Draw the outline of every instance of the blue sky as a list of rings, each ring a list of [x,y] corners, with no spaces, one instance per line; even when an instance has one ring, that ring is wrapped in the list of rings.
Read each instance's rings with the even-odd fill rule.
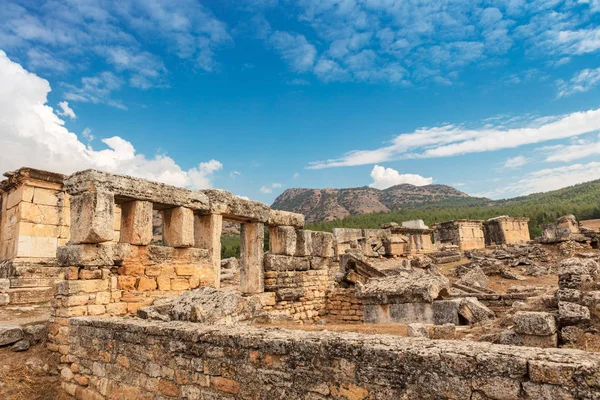
[[[348,187],[370,185],[381,189],[399,183],[452,185],[470,194],[500,198],[557,188],[600,177],[600,0],[543,1],[484,1],[302,0],[298,1],[94,0],[15,1],[0,0],[0,145],[6,154],[0,161],[0,169],[7,170],[26,165],[68,173],[88,167],[144,177],[191,188],[216,187],[268,203],[288,187]]]

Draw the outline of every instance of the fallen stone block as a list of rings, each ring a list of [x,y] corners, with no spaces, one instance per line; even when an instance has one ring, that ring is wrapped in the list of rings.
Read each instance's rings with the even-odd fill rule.
[[[16,352],[20,352],[28,350],[30,348],[31,344],[29,340],[23,339],[25,340],[20,340],[13,345],[11,347],[11,351]]]
[[[557,330],[556,320],[553,314],[544,312],[536,312],[518,311],[513,318],[514,331],[520,334],[542,336],[555,334]]]
[[[366,299],[373,303],[383,304],[388,303],[431,303],[450,288],[450,281],[443,275],[427,271],[419,270],[400,270],[397,275],[369,279],[364,285],[357,286],[356,295],[357,298]]]
[[[410,337],[416,337],[429,338],[429,332],[426,326],[420,323],[411,323],[413,324],[408,324],[407,329],[407,336]]]
[[[585,335],[585,331],[581,328],[577,326],[564,326],[560,331],[560,340],[562,344],[575,344],[579,342]]]
[[[456,325],[460,325],[459,316],[459,311],[462,299],[454,299],[450,300],[437,300],[433,302],[433,317],[435,325],[442,325],[450,323]]]
[[[166,321],[187,321],[215,325],[230,325],[238,322],[251,320],[259,315],[262,307],[260,298],[254,297],[244,297],[237,291],[220,290],[208,287],[201,287],[195,290],[187,291],[175,298],[156,300],[154,305],[138,309],[137,316],[144,319],[154,319]]]
[[[0,325],[0,346],[3,346],[15,343],[24,338],[24,333],[22,327],[19,325]]]
[[[590,312],[589,308],[580,305],[575,303],[565,302],[558,302],[558,317],[560,325],[563,326],[583,324],[589,323],[590,319]]]
[[[477,298],[473,297],[467,297],[462,299],[459,310],[459,315],[466,320],[467,324],[475,324],[495,317],[494,311],[492,311],[478,300]]]
[[[487,289],[489,282],[487,275],[483,271],[480,266],[476,266],[463,274],[457,282],[457,283],[468,286],[474,286],[472,287]]]
[[[559,334],[555,333],[550,335],[540,335],[518,334],[518,335],[521,346],[534,347],[546,348],[550,348],[557,347],[558,342],[557,339],[558,335]]]

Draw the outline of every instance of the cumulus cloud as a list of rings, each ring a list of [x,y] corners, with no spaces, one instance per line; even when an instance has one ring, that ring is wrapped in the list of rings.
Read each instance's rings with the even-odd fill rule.
[[[70,108],[67,101],[61,101],[63,102],[59,102],[59,107],[62,109],[58,111],[58,115],[68,117],[72,119],[76,118],[75,112]]]
[[[449,124],[430,128],[421,128],[409,133],[404,133],[397,136],[388,145],[372,150],[355,150],[333,159],[311,162],[307,168],[316,169],[373,164],[396,159],[445,157],[519,147],[519,146],[573,137],[592,132],[600,129],[600,108],[558,116],[543,117],[532,121],[522,121],[515,126],[509,128],[502,124],[493,125],[489,123],[484,124],[482,128],[467,128],[466,126]]]
[[[428,176],[428,178],[415,174],[401,174],[396,170],[377,165],[375,165],[372,170],[370,175],[374,181],[368,186],[377,189],[384,189],[401,184],[409,184],[417,186],[421,186],[428,185],[433,183],[433,178]]]
[[[517,156],[507,159],[504,164],[504,168],[511,169],[518,168],[525,165],[531,160],[523,156]]]
[[[280,188],[282,187],[282,184],[278,183],[273,183],[269,186],[263,186],[260,188],[260,192],[263,193],[268,194],[273,192],[273,189]]]
[[[215,160],[200,163],[197,167],[185,171],[170,157],[159,154],[150,158],[136,152],[132,143],[118,136],[102,139],[103,149],[94,148],[81,142],[76,134],[71,132],[65,127],[65,123],[47,103],[47,95],[51,90],[49,82],[24,69],[21,65],[10,60],[4,52],[0,50],[0,148],[5,150],[0,160],[0,171],[12,170],[24,166],[40,168],[63,173],[70,173],[88,168],[94,168],[112,172],[131,175],[184,187],[201,188],[209,187],[214,173],[223,167],[221,163]],[[68,105],[65,101],[62,113],[68,113]],[[92,131],[86,130],[88,139]]]

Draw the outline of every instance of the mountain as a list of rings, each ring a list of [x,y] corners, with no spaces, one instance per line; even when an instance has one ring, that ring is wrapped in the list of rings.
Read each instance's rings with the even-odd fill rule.
[[[350,215],[343,219],[309,223],[307,229],[329,231],[334,227],[357,228],[378,228],[381,224],[389,222],[399,222],[415,219],[423,219],[427,225],[457,219],[474,219],[483,220],[502,215],[507,215],[515,217],[526,217],[530,219],[529,226],[531,237],[538,237],[541,233],[541,225],[554,222],[558,217],[569,214],[575,215],[578,220],[595,219],[600,218],[600,180],[595,180],[552,191],[538,193],[507,199],[493,201],[488,199],[472,197],[450,197],[441,201],[418,204],[410,208],[406,207],[398,210],[365,214]]]
[[[440,202],[451,202],[463,199],[476,199],[456,189],[446,185],[437,185],[416,186],[408,184],[401,184],[383,190],[367,187],[340,189],[308,189],[300,188],[288,189],[275,199],[272,208],[305,214],[307,222],[330,221],[344,218],[350,215],[385,212],[407,208],[413,208]],[[477,199],[483,202],[490,201],[486,199]]]

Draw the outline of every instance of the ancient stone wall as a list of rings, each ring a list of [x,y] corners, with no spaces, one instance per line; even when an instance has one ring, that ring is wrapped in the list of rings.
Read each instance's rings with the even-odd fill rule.
[[[501,216],[484,221],[485,237],[486,246],[509,244],[520,244],[525,243],[530,240],[529,230],[528,226],[529,218],[516,218]]]
[[[274,292],[276,296],[276,303],[272,309],[276,311],[283,311],[300,320],[314,319],[325,314],[326,291],[334,283],[330,278],[332,269],[336,269],[333,234],[329,233],[309,231],[289,226],[270,226],[269,231],[269,250],[264,257],[264,288],[266,292]]]
[[[337,287],[339,288],[329,289],[326,294],[327,298],[326,309],[328,322],[337,323],[360,323],[364,322],[363,304],[361,299],[355,298],[355,287],[347,288]]]
[[[70,317],[90,315],[115,315],[134,314],[140,307],[150,304],[157,298],[175,296],[184,291],[206,285],[220,287],[220,237],[223,217],[242,221],[241,292],[249,294],[264,292],[263,259],[263,244],[264,224],[276,225],[282,223],[294,227],[303,224],[303,217],[293,213],[273,212],[263,204],[242,199],[223,191],[212,190],[204,192],[188,190],[130,177],[90,170],[73,174],[65,180],[65,188],[70,197],[71,214],[70,239],[68,244],[58,248],[58,261],[66,270],[65,280],[58,283],[50,321],[49,348],[65,355],[68,342],[68,321]],[[164,246],[151,245],[153,237],[153,210],[162,212]],[[311,276],[306,285],[311,288],[319,283]],[[304,297],[309,297],[313,294],[308,290]],[[120,230],[115,235],[115,224]]]
[[[63,389],[80,399],[127,398],[163,399],[167,398],[272,399],[290,398],[335,399],[449,398],[462,399],[592,399],[600,396],[600,356],[575,350],[555,349],[521,348],[478,342],[442,341],[381,335],[258,329],[244,326],[220,327],[183,322],[171,323],[119,319],[76,318],[72,322],[69,365],[62,370]]]

